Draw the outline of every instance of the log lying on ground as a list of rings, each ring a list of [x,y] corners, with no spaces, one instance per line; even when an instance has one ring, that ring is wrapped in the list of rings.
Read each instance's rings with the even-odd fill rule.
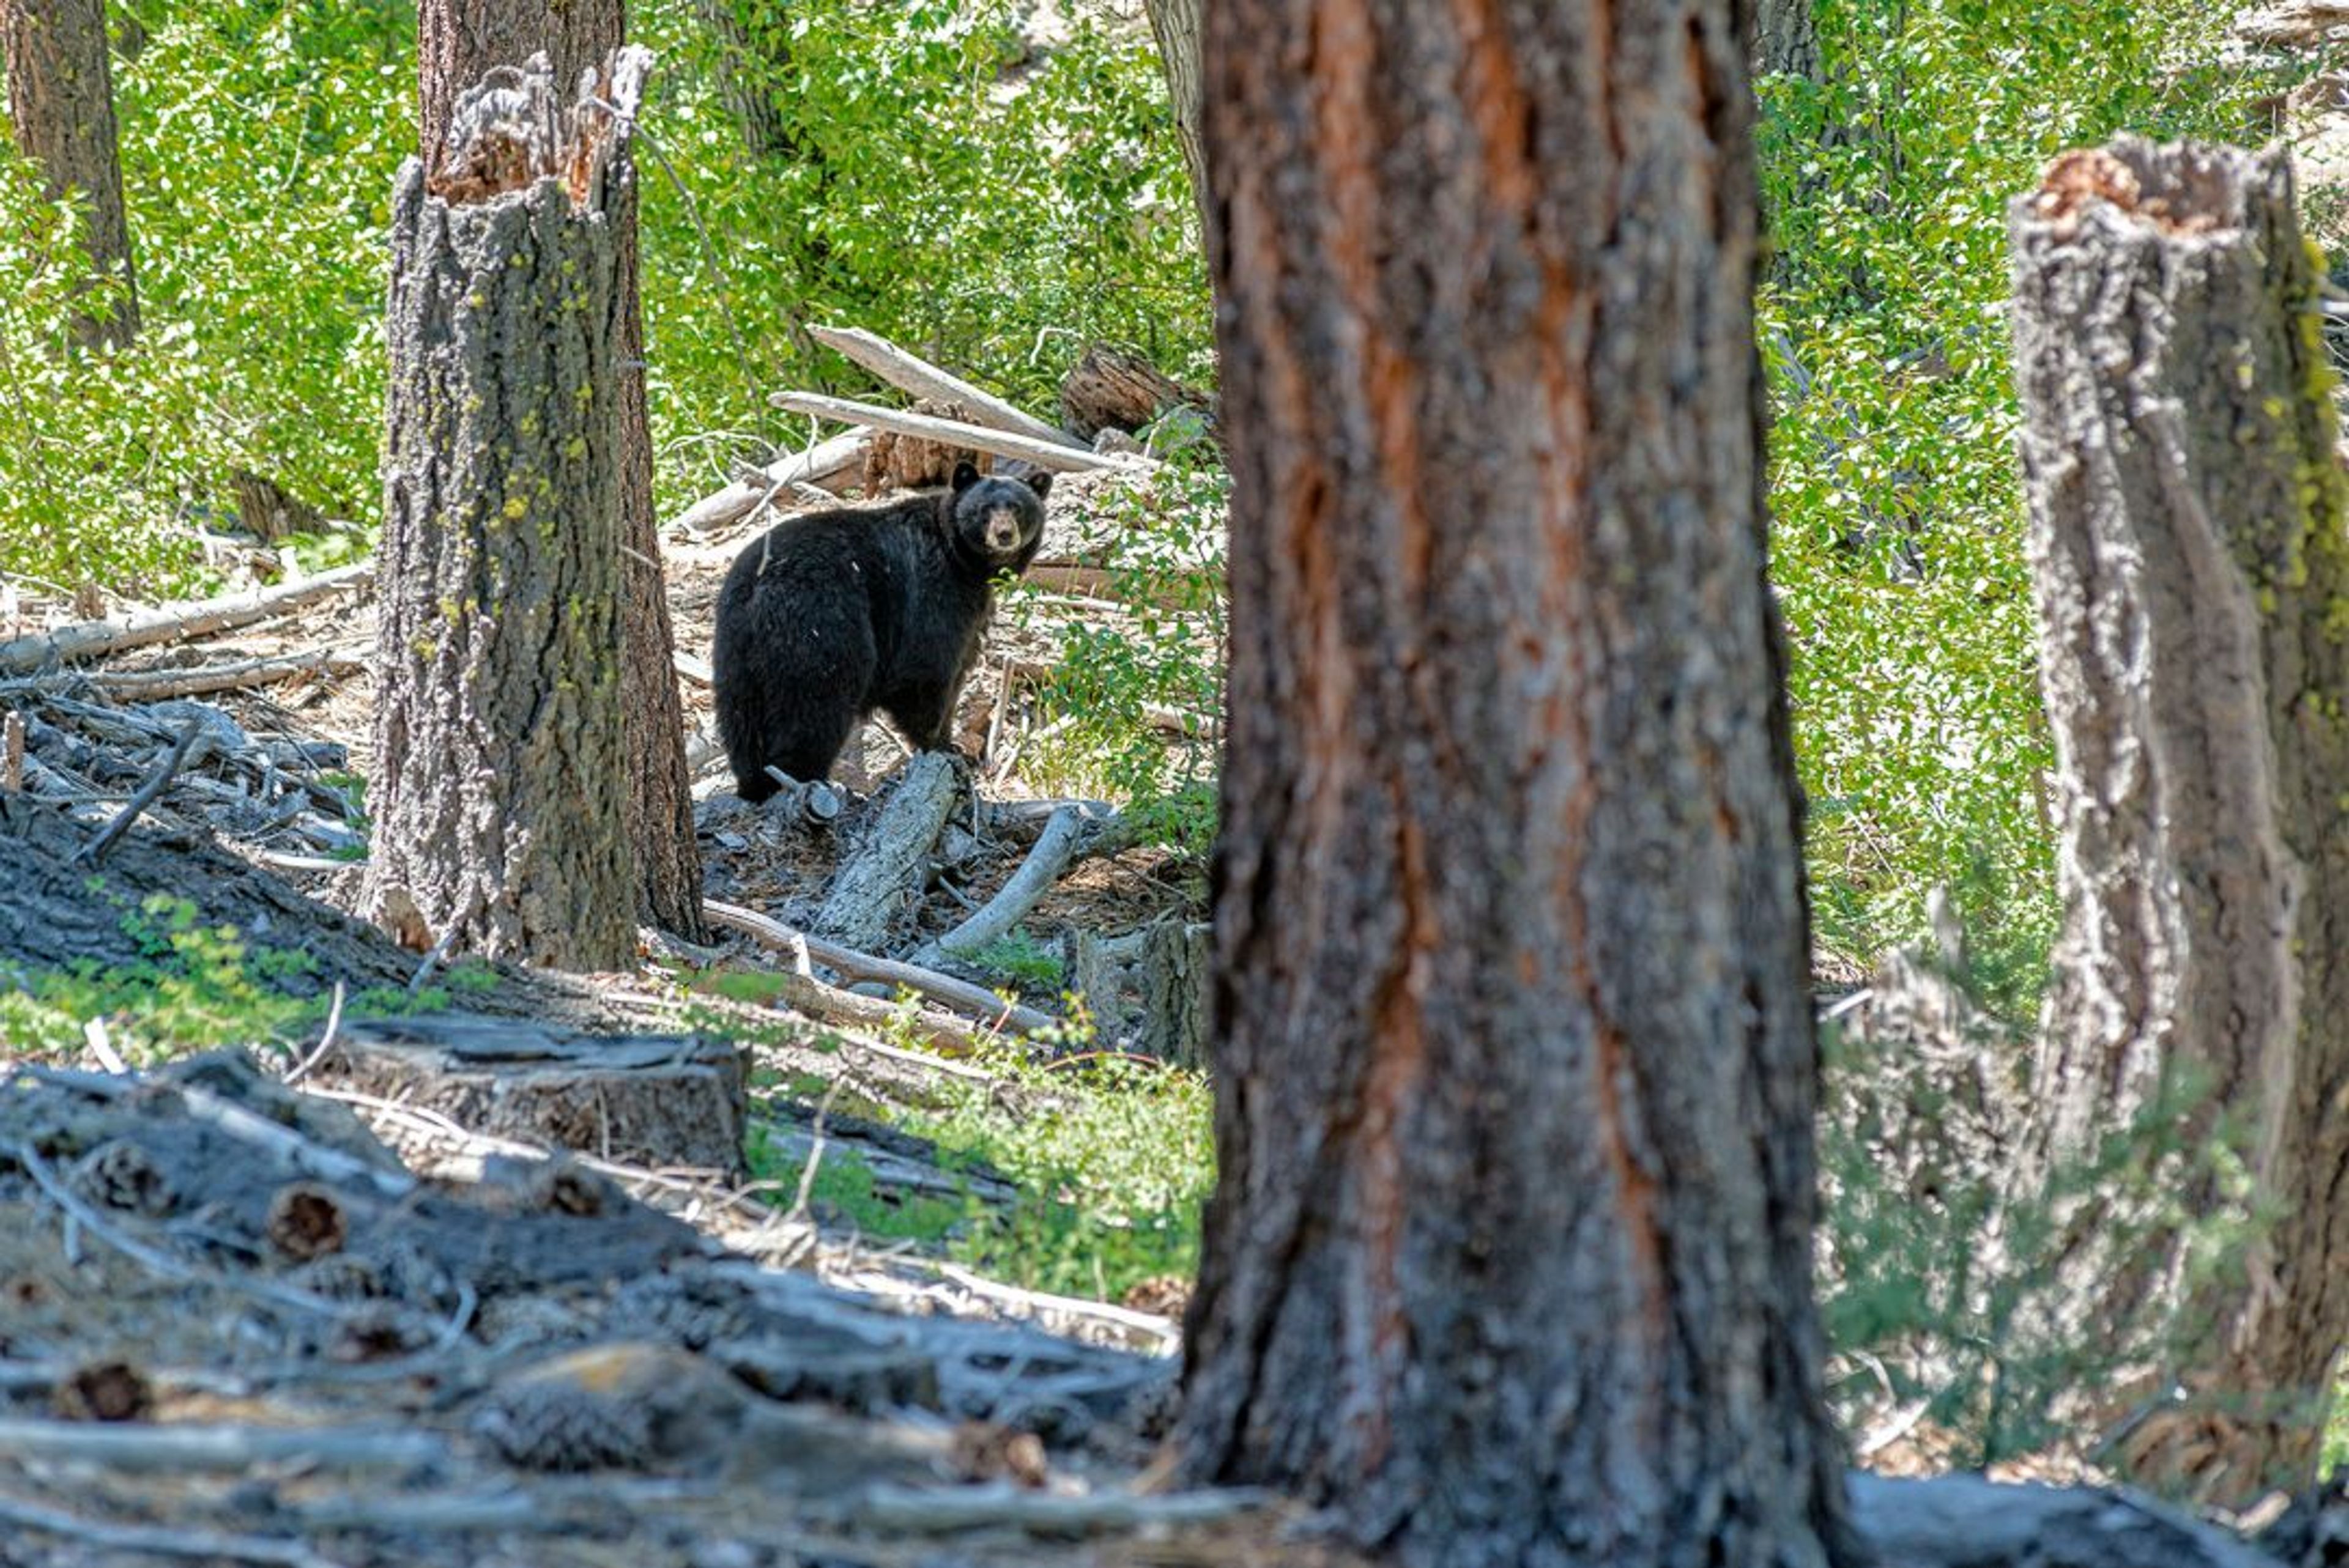
[[[1896,1480],[1859,1472],[1850,1478],[1853,1521],[1878,1563],[1901,1568],[2277,1568],[2274,1561],[2223,1532],[2128,1493],[2102,1489],[1998,1483],[1975,1475],[1950,1475],[1926,1480]]]
[[[851,850],[843,857],[812,923],[818,932],[852,949],[869,950],[880,946],[901,915],[919,899],[927,880],[931,854],[951,811],[965,793],[965,779],[957,759],[940,752],[921,752],[908,761],[885,796],[869,807]]]
[[[99,655],[251,624],[372,583],[376,568],[370,562],[330,571],[297,583],[190,603],[169,605],[78,624],[0,643],[0,675],[25,674],[49,664]]]
[[[803,392],[785,391],[771,395],[770,401],[778,407],[854,424],[862,424],[1024,460],[1055,471],[1138,470],[1155,467],[1154,460],[1139,456],[1098,454],[1055,441],[1046,441],[973,424],[923,416],[863,402]]]
[[[873,956],[794,929],[750,910],[719,901],[705,900],[705,908],[711,923],[740,932],[781,953],[834,969],[856,980],[876,982],[907,989],[984,1024],[1029,1033],[1049,1026],[1054,1020],[1031,1007],[1006,1004],[984,987],[915,965]]]
[[[859,329],[813,325],[808,329],[811,337],[916,397],[962,405],[974,423],[1084,451],[1085,444],[1007,402],[870,333]]]
[[[861,427],[772,462],[753,476],[736,480],[701,499],[672,520],[669,526],[696,533],[705,533],[737,523],[802,484],[824,489],[861,471],[871,432]]]

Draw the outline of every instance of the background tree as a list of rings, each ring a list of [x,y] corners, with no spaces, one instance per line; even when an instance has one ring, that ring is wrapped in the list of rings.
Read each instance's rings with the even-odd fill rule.
[[[1145,0],[1145,9],[1159,52],[1185,162],[1204,222],[1207,186],[1201,136],[1202,0]]]
[[[1347,1533],[1419,1564],[1824,1563],[1846,1560],[1836,1447],[1819,1401],[1820,1342],[1810,1298],[1816,1046],[1806,1004],[1805,918],[1778,639],[1765,587],[1752,304],[1756,218],[1744,43],[1727,0],[1583,0],[1475,12],[1403,1],[1228,0],[1210,10],[1205,44],[1210,236],[1233,474],[1229,726],[1216,882],[1218,1178],[1190,1315],[1181,1449],[1195,1479],[1275,1485],[1328,1507]]]
[[[2285,155],[2121,139],[2106,151],[2067,154],[2013,213],[2015,361],[2025,416],[2021,443],[2045,694],[2056,739],[2055,795],[2064,910],[2033,1083],[2042,1178],[2085,1164],[2135,1129],[2158,1135],[2145,1191],[2120,1191],[2115,1175],[2070,1198],[2066,1268],[2077,1313],[2049,1330],[2075,1345],[2144,1346],[2142,1374],[2188,1397],[2158,1401],[2116,1451],[2143,1479],[2243,1504],[2273,1488],[2313,1484],[2334,1361],[2349,1331],[2349,740],[2339,694],[2349,689],[2349,514],[2317,312],[2323,282],[2299,232]],[[2194,1222],[2223,1227],[2227,1267],[2195,1260]]]
[[[1811,0],[1754,0],[1752,13],[1754,34],[1753,58],[1757,75],[1790,75],[1816,81],[1821,75],[1822,62]]]
[[[616,968],[633,958],[636,859],[625,824],[619,400],[613,395],[623,343],[611,325],[621,291],[620,240],[610,209],[630,172],[625,149],[647,57],[630,50],[616,78],[595,89],[618,113],[558,94],[543,64],[459,98],[434,169],[411,160],[395,190],[387,335],[390,362],[384,531],[379,552],[375,766],[367,801],[374,826],[364,897],[370,913],[414,944],[571,968]]]
[[[5,49],[8,108],[17,147],[44,169],[46,193],[54,201],[70,191],[80,191],[87,204],[82,232],[93,266],[120,286],[102,309],[75,317],[75,335],[85,344],[125,344],[137,335],[139,314],[117,139],[104,0],[0,0],[0,49]]]
[[[645,342],[638,287],[636,188],[624,181],[608,214],[619,244],[619,284],[610,326],[615,337],[623,556],[622,699],[628,733],[627,824],[642,882],[639,912],[654,923],[692,939],[701,936],[700,871],[683,746],[683,718],[673,665],[674,641],[652,496],[652,457],[644,371]],[[582,71],[603,63],[625,41],[626,0],[424,0],[419,10],[419,132],[426,168],[438,168],[456,94],[496,66],[514,66],[543,50],[564,95],[574,89]]]

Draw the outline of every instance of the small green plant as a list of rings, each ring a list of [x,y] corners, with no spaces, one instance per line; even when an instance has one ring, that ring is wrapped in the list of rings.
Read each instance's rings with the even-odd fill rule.
[[[1163,843],[1202,860],[1215,835],[1226,619],[1224,583],[1224,534],[1229,480],[1219,469],[1169,463],[1143,486],[1122,496],[1111,513],[1118,525],[1107,552],[1109,569],[1120,576],[1121,614],[1058,623],[1061,654],[1043,698],[1049,740],[1027,772],[1071,792],[1099,793],[1120,801],[1142,841]]]
[[[1065,967],[1058,953],[1021,927],[985,945],[970,955],[972,963],[1027,985],[1049,988],[1060,985]]]

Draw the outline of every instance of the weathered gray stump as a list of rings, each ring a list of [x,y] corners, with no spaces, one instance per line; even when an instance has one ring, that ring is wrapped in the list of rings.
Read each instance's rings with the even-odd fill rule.
[[[908,760],[885,792],[866,806],[812,922],[813,930],[846,946],[876,952],[926,887],[934,851],[950,813],[966,796],[968,777],[955,758],[941,752],[919,752]]]
[[[637,875],[623,820],[627,789],[620,692],[620,511],[613,313],[619,251],[606,204],[626,170],[626,131],[650,57],[628,48],[597,93],[623,111],[563,107],[542,58],[526,70],[498,69],[458,100],[445,161],[434,171],[411,160],[396,184],[388,333],[391,364],[378,663],[377,769],[368,802],[375,824],[366,904],[409,942],[572,968],[616,967],[631,954]]]
[[[427,1016],[348,1025],[319,1068],[323,1079],[444,1116],[467,1130],[656,1168],[692,1168],[733,1173],[740,1170],[747,1107],[747,1050],[730,1042],[693,1037],[603,1037],[492,1019]]]
[[[2013,211],[2015,357],[2026,418],[2021,440],[2045,693],[2055,737],[2063,922],[2035,1069],[2037,1177],[2093,1157],[2100,1140],[2149,1116],[2165,1137],[2141,1204],[2110,1194],[2058,1204],[2075,1245],[2064,1268],[2074,1295],[2053,1330],[2087,1350],[2132,1334],[2171,1363],[2146,1370],[2188,1393],[2135,1428],[2121,1455],[2140,1478],[2233,1501],[2311,1479],[2335,1353],[2349,1332],[2349,541],[2316,304],[2321,274],[2297,228],[2285,156],[2121,139],[2107,150],[2068,153]],[[2186,1279],[2188,1241],[2174,1213],[2231,1226],[2261,1213],[2228,1265]]]

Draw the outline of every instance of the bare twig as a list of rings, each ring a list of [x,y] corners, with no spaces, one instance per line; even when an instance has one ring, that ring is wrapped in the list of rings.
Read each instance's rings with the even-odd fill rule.
[[[367,668],[365,659],[331,648],[317,648],[305,653],[254,658],[238,662],[190,668],[131,672],[98,671],[88,676],[92,686],[114,697],[150,700],[263,686],[313,674],[339,675]]]
[[[1092,825],[1079,807],[1065,804],[1054,811],[1018,872],[987,903],[930,945],[940,953],[965,958],[1008,934],[1050,889],[1076,856],[1083,837]]]
[[[77,860],[94,866],[99,863],[117,841],[160,794],[188,759],[198,740],[208,733],[201,718],[191,718],[163,761],[147,779],[122,809],[100,831],[77,852]]]
[[[26,739],[26,724],[22,714],[11,709],[0,722],[0,789],[14,792],[23,789]]]

